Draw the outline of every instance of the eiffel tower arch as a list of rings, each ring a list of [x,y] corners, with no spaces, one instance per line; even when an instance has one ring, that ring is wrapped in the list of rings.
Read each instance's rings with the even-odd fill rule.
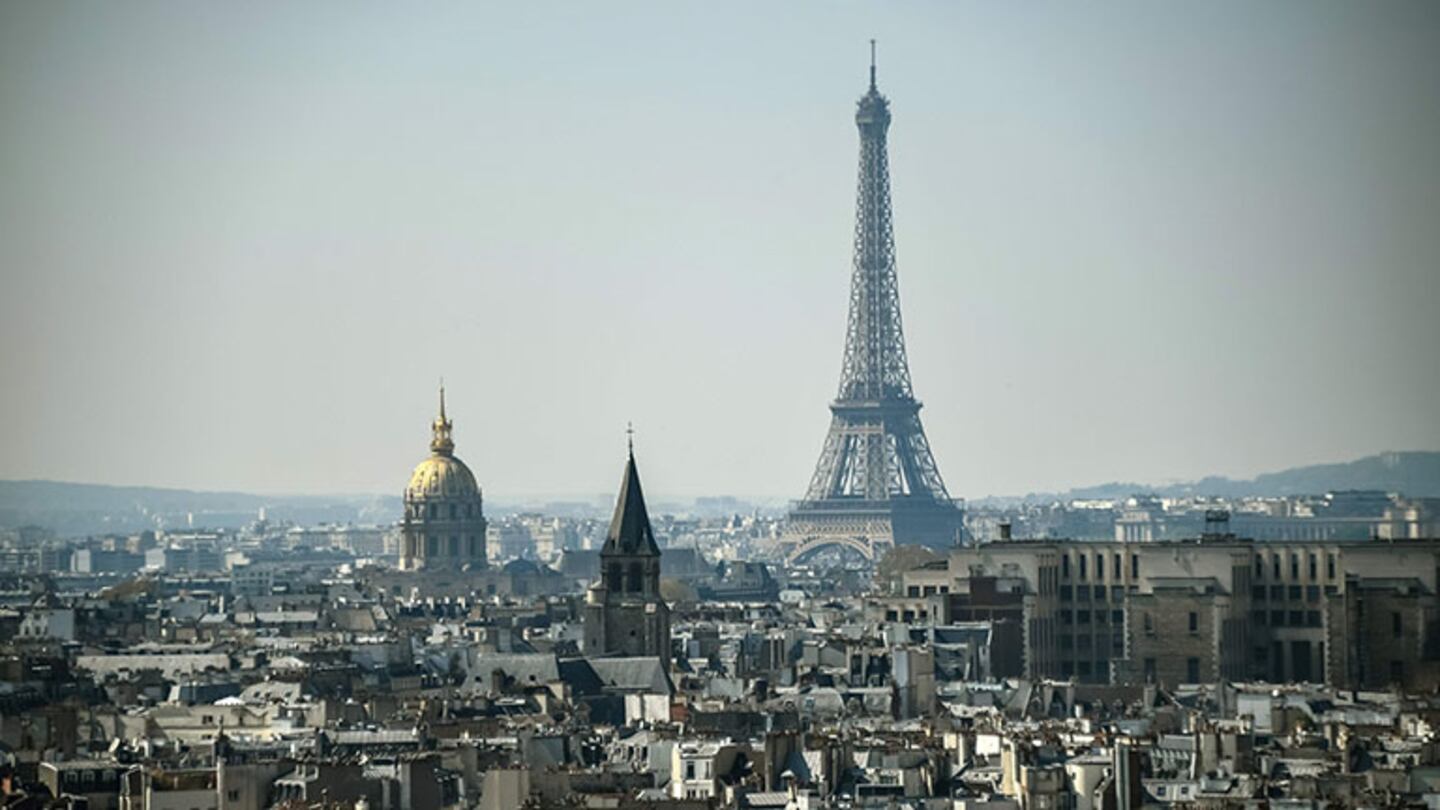
[[[787,561],[798,561],[823,547],[849,547],[874,560],[895,544],[919,544],[935,548],[951,547],[962,541],[964,512],[959,502],[949,496],[920,421],[921,403],[914,398],[904,341],[895,257],[886,138],[891,118],[888,101],[877,89],[872,43],[869,90],[857,103],[856,121],[860,136],[860,158],[849,312],[840,385],[836,400],[831,405],[831,423],[807,492],[789,513],[783,543]]]

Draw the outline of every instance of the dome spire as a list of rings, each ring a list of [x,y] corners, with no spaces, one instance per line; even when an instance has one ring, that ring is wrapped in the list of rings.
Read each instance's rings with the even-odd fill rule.
[[[453,423],[446,415],[445,404],[445,391],[442,378],[439,390],[439,415],[432,424],[432,440],[430,445],[432,452],[447,456],[453,454],[454,444],[451,434]]]

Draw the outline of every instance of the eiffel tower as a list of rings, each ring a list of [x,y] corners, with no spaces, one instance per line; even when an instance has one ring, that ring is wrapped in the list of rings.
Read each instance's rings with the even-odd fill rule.
[[[857,104],[856,120],[861,142],[849,315],[841,379],[837,398],[831,405],[832,421],[805,498],[790,511],[784,541],[787,562],[799,562],[823,548],[846,546],[875,561],[894,544],[918,544],[938,548],[955,546],[962,537],[963,511],[946,490],[918,416],[922,404],[914,398],[903,336],[895,260],[886,139],[891,118],[888,100],[878,91],[872,39],[869,90]]]

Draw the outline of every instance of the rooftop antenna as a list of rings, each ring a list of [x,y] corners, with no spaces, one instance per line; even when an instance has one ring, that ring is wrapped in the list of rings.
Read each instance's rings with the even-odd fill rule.
[[[633,458],[633,438],[634,434],[633,423],[627,420],[627,426],[626,430],[627,438],[627,446],[629,455]]]
[[[876,88],[876,40],[872,38],[870,41],[871,60],[870,65],[870,88],[873,92]]]

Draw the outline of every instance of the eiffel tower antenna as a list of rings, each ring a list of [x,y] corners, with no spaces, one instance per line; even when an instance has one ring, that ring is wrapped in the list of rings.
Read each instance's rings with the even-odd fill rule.
[[[849,313],[839,389],[831,408],[832,422],[804,500],[791,512],[787,526],[788,559],[795,562],[822,548],[843,544],[875,560],[891,544],[918,544],[936,547],[954,546],[962,537],[963,511],[948,495],[919,418],[921,403],[914,398],[903,333],[896,267],[886,138],[891,119],[888,100],[877,90],[874,43],[872,39],[869,91],[858,101],[855,120],[860,136],[860,155]]]
[[[870,82],[869,86],[871,91],[876,91],[876,40],[872,38],[870,41],[870,67],[869,72]]]

